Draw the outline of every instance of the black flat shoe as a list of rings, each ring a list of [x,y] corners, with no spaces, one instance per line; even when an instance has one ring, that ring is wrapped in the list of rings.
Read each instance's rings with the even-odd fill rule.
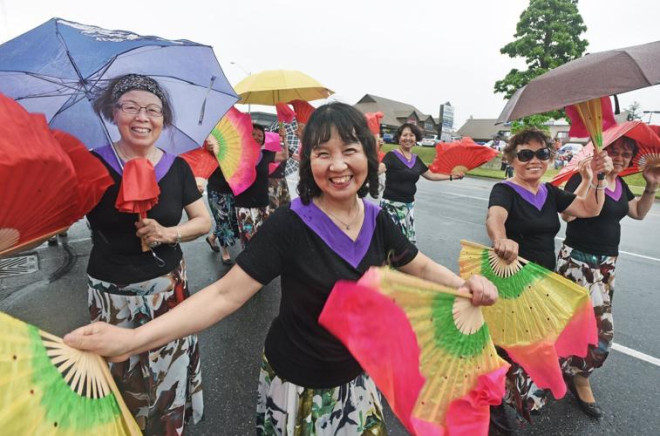
[[[220,251],[219,247],[216,245],[212,244],[212,243],[209,237],[207,236],[205,240],[207,240],[206,241],[210,247],[212,251],[216,252],[216,253]]]
[[[509,421],[506,412],[505,408],[503,404],[496,406],[490,406],[490,415],[489,434],[500,435],[509,435],[513,434],[514,430]]]
[[[564,379],[568,388],[573,395],[582,411],[587,415],[594,418],[599,418],[603,416],[603,412],[596,402],[591,403],[583,401],[580,397],[575,386],[574,379],[572,376],[564,375]]]
[[[231,258],[227,259],[222,258],[221,260],[223,264],[228,265],[233,265],[234,263],[234,262]]]

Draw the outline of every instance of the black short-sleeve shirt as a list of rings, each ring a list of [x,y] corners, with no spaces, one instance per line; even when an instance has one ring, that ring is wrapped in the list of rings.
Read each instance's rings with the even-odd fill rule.
[[[350,381],[362,372],[362,368],[340,341],[318,324],[318,319],[330,292],[338,280],[358,280],[369,267],[385,265],[389,259],[395,267],[405,265],[417,255],[418,251],[394,225],[388,215],[375,205],[365,202],[365,207],[370,209],[371,234],[367,229],[367,217],[358,238],[354,243],[324,214],[312,203],[304,207],[298,198],[290,206],[281,207],[272,214],[236,261],[245,272],[264,285],[280,275],[282,294],[279,313],[271,325],[265,344],[265,352],[270,364],[279,376],[298,385],[313,388],[331,388]]]
[[[390,151],[384,156],[382,163],[387,167],[386,174],[385,188],[383,194],[383,198],[388,200],[407,203],[414,202],[414,196],[416,192],[416,184],[419,179],[420,175],[426,172],[428,168],[416,154],[412,155],[413,162],[408,162],[404,163],[405,158],[397,151]]]
[[[274,161],[276,152],[262,149],[260,159],[256,166],[256,178],[252,185],[243,192],[235,197],[235,206],[247,208],[260,208],[269,206],[268,185],[268,168],[270,163]]]
[[[225,194],[232,193],[232,191],[224,176],[219,166],[211,175],[208,180],[207,190]]]
[[[565,244],[583,252],[598,255],[617,256],[621,232],[620,221],[627,215],[629,208],[629,201],[634,200],[634,195],[628,186],[622,178],[616,177],[617,186],[613,192],[606,188],[605,199],[601,213],[597,217],[587,218],[576,218],[567,224]],[[575,192],[582,179],[580,174],[575,174],[566,184],[565,189],[570,192]],[[591,191],[588,195],[595,195]]]
[[[560,225],[558,213],[562,212],[576,199],[573,193],[566,192],[548,183],[543,184],[547,193],[544,201],[540,204],[543,199],[541,189],[535,198],[536,206],[522,196],[534,196],[523,188],[504,182],[495,184],[490,193],[489,206],[501,206],[509,212],[505,225],[507,238],[514,240],[519,244],[519,256],[553,271],[556,263],[554,247],[554,238],[560,229]],[[523,190],[521,195],[516,189]]]
[[[109,187],[96,207],[88,213],[87,218],[91,227],[93,245],[87,269],[87,273],[92,277],[105,281],[124,284],[135,283],[152,279],[168,273],[177,267],[182,257],[182,251],[178,245],[173,247],[165,243],[152,250],[166,263],[162,267],[158,264],[150,251],[142,252],[141,241],[137,236],[135,224],[139,219],[137,214],[119,212],[115,205],[121,182],[121,175],[99,155],[94,153],[106,166],[115,184]],[[175,157],[170,167],[158,182],[160,193],[157,204],[147,212],[148,218],[153,218],[163,226],[168,227],[176,226],[181,220],[183,208],[201,197],[196,185],[194,176],[188,164],[181,158]]]

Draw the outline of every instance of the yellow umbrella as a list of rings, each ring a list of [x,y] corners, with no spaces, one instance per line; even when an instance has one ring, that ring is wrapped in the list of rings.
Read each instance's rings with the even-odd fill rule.
[[[311,101],[328,97],[335,92],[327,88],[311,77],[301,72],[293,70],[268,70],[249,76],[234,86],[234,90],[241,98],[238,103],[247,104],[276,105],[276,103],[297,100]]]

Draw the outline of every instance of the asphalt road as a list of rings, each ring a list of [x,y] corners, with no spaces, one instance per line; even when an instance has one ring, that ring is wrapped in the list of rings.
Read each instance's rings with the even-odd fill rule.
[[[601,420],[592,420],[581,413],[570,393],[564,399],[550,402],[531,426],[526,425],[515,433],[522,435],[580,435],[585,434],[660,435],[660,336],[655,330],[660,309],[660,286],[657,279],[660,267],[660,203],[656,203],[644,222],[624,219],[614,310],[615,344],[624,347],[613,351],[604,367],[592,376],[594,394],[606,413]],[[189,428],[189,435],[254,435],[254,411],[259,360],[268,326],[277,312],[280,296],[279,282],[275,280],[262,290],[239,311],[200,335],[205,395],[205,421]],[[66,246],[50,247],[44,244],[32,252],[38,258],[39,270],[29,274],[0,278],[0,310],[59,335],[88,322],[85,269],[90,249],[89,233],[84,223],[79,221],[70,230]],[[484,225],[488,195],[493,182],[489,180],[469,178],[456,182],[432,183],[422,179],[418,185],[416,223],[420,250],[456,272],[460,238],[488,244]],[[218,260],[220,255],[210,252],[204,239],[184,244],[190,287],[193,292],[224,275],[228,269]],[[393,416],[388,414],[389,433],[393,435],[407,434]]]

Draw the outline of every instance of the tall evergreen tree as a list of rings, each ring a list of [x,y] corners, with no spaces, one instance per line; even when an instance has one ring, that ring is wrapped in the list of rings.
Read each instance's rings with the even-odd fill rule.
[[[587,48],[588,41],[580,37],[587,29],[577,8],[578,0],[530,0],[529,6],[521,15],[514,35],[516,39],[503,47],[500,52],[513,58],[520,57],[525,59],[527,70],[512,69],[503,79],[496,82],[494,88],[495,92],[505,94],[505,98],[509,99],[517,89],[525,85],[534,78],[569,61],[581,57]],[[524,120],[521,124],[536,124],[543,119],[535,116],[535,120]],[[561,117],[561,113],[557,111],[549,114],[545,119]]]

